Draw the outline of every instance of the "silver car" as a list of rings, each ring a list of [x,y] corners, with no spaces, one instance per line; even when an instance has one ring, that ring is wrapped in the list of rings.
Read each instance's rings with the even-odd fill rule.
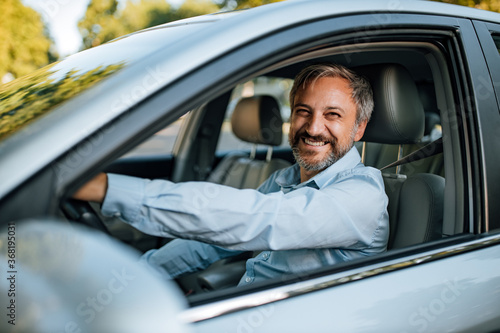
[[[500,150],[500,14],[440,3],[420,1],[368,1],[292,0],[247,10],[202,16],[146,29],[74,55],[0,87],[0,221],[2,317],[0,324],[2,332],[480,332],[500,331]],[[71,199],[71,194],[99,171],[176,181],[207,181],[242,188],[256,188],[270,169],[295,163],[287,142],[289,107],[287,96],[293,78],[303,66],[320,62],[340,63],[369,78],[374,91],[375,110],[359,149],[366,165],[382,169],[389,202],[391,233],[386,253],[248,287],[235,287],[252,253],[214,264],[206,270],[166,282],[138,262],[139,254],[170,241],[140,233],[117,220],[103,217],[96,205]],[[257,139],[240,135],[233,119],[241,100],[273,100],[273,108],[259,102],[257,109],[261,117],[276,109],[269,124],[262,124]],[[269,130],[278,133],[276,141],[264,139]],[[213,194],[201,193],[197,201]]]

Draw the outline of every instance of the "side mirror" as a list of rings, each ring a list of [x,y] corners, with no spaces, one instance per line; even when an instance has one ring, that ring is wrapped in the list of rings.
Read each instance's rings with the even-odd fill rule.
[[[0,281],[1,307],[4,311],[0,325],[0,332],[97,332],[123,333],[162,332],[189,332],[187,325],[179,321],[178,315],[187,305],[184,297],[173,281],[162,281],[152,270],[137,261],[140,254],[134,250],[104,234],[79,226],[43,219],[39,219],[6,224],[0,234],[0,250],[1,256],[0,267],[3,277]]]

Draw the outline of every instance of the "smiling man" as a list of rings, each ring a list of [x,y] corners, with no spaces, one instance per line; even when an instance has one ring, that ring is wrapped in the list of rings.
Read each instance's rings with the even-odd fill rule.
[[[370,88],[367,82],[357,77],[351,72],[341,66],[316,65],[305,69],[296,77],[290,96],[292,109],[289,139],[295,158],[301,169],[301,182],[306,181],[325,169],[343,157],[353,146],[354,141],[359,141],[363,135],[373,107]],[[351,86],[359,82],[358,86],[351,88]]]
[[[292,112],[289,139],[297,164],[276,172],[256,190],[243,190],[202,182],[175,183],[161,180],[149,180],[111,174],[101,174],[87,184],[73,196],[78,199],[101,202],[104,215],[116,216],[145,233],[175,239],[159,249],[153,249],[144,254],[143,260],[153,266],[167,278],[173,278],[205,268],[217,260],[236,255],[244,251],[261,251],[258,255],[247,261],[245,274],[240,281],[240,286],[289,274],[303,274],[317,268],[383,252],[386,248],[389,233],[386,195],[380,171],[363,165],[353,143],[362,137],[373,108],[372,92],[368,82],[345,67],[330,64],[308,66],[297,75],[290,94]],[[198,201],[200,193],[215,194]]]

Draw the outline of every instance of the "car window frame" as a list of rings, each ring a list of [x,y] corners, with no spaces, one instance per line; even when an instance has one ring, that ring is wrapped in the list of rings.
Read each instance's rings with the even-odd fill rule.
[[[500,190],[497,185],[500,181],[500,176],[494,171],[500,163],[500,157],[498,153],[500,149],[500,138],[499,134],[500,122],[500,56],[491,35],[496,32],[500,37],[500,24],[475,20],[471,22],[476,30],[474,36],[464,36],[469,39],[466,51],[471,59],[482,59],[486,61],[476,61],[470,65],[472,88],[475,92],[474,101],[477,112],[476,126],[479,133],[478,152],[478,159],[481,163],[480,188],[485,200],[484,223],[480,228],[480,232],[487,232],[500,230],[500,212],[496,207],[495,198],[500,198]],[[483,138],[490,138],[487,140],[480,140]]]

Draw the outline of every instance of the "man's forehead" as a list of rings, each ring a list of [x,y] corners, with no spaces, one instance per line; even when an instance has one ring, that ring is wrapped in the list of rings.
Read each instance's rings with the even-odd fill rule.
[[[340,91],[347,94],[351,97],[352,102],[354,102],[352,95],[353,91],[348,80],[342,77],[338,76],[334,77],[328,76],[324,76],[322,77],[318,77],[307,80],[301,85],[297,89],[296,97],[304,97],[305,93],[313,93],[317,91],[317,87],[320,82],[321,84],[320,89],[325,89],[325,85],[330,86],[326,89],[326,93],[330,92],[338,92]]]
[[[324,76],[320,76],[312,77],[307,79],[302,86],[303,87],[307,87],[316,85],[319,81],[324,82],[326,81],[339,83],[340,82],[341,82],[350,88],[349,84],[349,80],[341,76],[330,76],[322,75]]]

